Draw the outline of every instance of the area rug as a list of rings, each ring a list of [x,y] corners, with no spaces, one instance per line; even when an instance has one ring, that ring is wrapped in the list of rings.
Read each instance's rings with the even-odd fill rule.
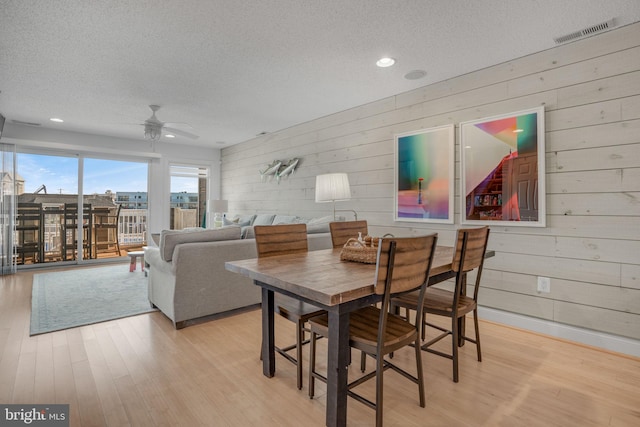
[[[111,320],[154,311],[148,300],[147,278],[141,270],[129,272],[129,263],[93,268],[83,268],[54,272],[35,274],[33,278],[30,334],[35,335],[90,324]]]

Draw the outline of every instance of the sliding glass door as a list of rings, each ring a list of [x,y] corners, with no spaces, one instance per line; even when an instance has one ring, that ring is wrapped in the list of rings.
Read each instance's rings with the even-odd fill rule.
[[[15,242],[17,249],[17,264],[27,266],[36,264],[58,262],[79,262],[124,256],[127,250],[137,250],[146,244],[147,180],[148,163],[95,158],[61,153],[36,153],[18,152],[17,157],[16,191],[17,204]]]
[[[90,256],[81,240],[89,225],[89,219],[79,205],[78,190],[78,170],[79,160],[77,156],[68,156],[56,154],[42,154],[17,152],[16,192],[17,204],[15,241],[17,261],[17,265],[30,265],[48,262],[71,261]]]
[[[117,160],[90,158],[84,158],[83,191],[85,200],[92,205],[93,216],[92,253],[93,258],[109,258],[126,255],[126,251],[139,250],[146,245],[148,196],[147,189],[148,163]]]

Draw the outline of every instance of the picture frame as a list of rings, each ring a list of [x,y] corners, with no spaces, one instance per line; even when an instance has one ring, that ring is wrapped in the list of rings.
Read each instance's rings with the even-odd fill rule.
[[[455,126],[452,124],[394,135],[394,156],[395,160],[394,189],[394,221],[441,223],[452,224],[454,220],[455,154]]]
[[[545,158],[544,106],[465,122],[459,124],[461,161],[460,208],[462,224],[486,225],[491,222],[514,226],[546,227]]]

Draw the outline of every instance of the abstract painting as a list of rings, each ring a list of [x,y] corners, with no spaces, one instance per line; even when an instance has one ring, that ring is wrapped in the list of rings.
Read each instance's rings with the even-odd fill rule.
[[[544,106],[533,109],[466,122],[460,123],[461,167],[461,211],[463,224],[484,224],[488,221],[497,221],[517,226],[545,226],[545,171]]]
[[[454,173],[454,124],[429,129],[395,135],[395,221],[433,222],[446,223],[453,223]]]

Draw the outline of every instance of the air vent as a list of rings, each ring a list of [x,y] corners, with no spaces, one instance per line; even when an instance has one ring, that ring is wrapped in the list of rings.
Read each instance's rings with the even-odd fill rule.
[[[13,119],[12,122],[12,123],[21,125],[36,126],[41,126],[41,124],[40,123],[28,122]]]
[[[609,30],[615,27],[615,19],[610,20],[578,31],[559,37],[554,38],[555,44],[560,44],[568,42],[573,41],[580,38],[592,35],[605,31]]]

